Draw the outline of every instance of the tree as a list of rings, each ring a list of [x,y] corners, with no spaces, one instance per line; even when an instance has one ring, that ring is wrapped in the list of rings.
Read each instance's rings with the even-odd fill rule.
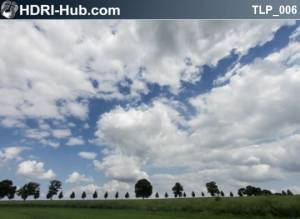
[[[61,191],[58,196],[59,199],[62,199],[63,197],[63,192]]]
[[[288,194],[283,190],[282,191],[282,195],[285,196]]]
[[[205,195],[204,192],[201,192],[202,197],[206,196]]]
[[[3,197],[7,197],[9,199],[13,199],[15,195],[16,191],[16,186],[13,186],[13,182],[10,180],[7,179],[0,182],[0,199],[5,198]]]
[[[245,193],[245,188],[240,188],[238,191],[238,194],[241,198]]]
[[[211,196],[219,195],[220,193],[219,189],[216,183],[217,182],[212,181],[207,183],[206,184],[207,192],[211,194]]]
[[[231,191],[230,193],[230,197],[233,197],[234,195]]]
[[[115,194],[115,199],[118,199],[119,197],[119,193],[117,191]]]
[[[125,198],[128,199],[130,197],[128,191],[125,195]]]
[[[186,197],[186,193],[184,191],[183,196],[185,199]]]
[[[96,190],[93,194],[93,198],[96,199],[98,198],[98,194]]]
[[[39,199],[40,195],[40,190],[37,190],[35,194],[34,193],[34,197],[35,201],[37,199]]]
[[[172,190],[174,194],[174,196],[175,198],[180,197],[182,196],[183,188],[183,186],[178,182],[176,182],[172,189]]]
[[[168,198],[168,193],[166,191],[164,196],[166,197],[164,198]]]
[[[108,192],[105,192],[104,197],[105,201],[108,197]]]
[[[246,187],[244,191],[244,194],[248,196],[258,196],[262,194],[262,192],[261,188],[252,186],[250,185],[246,186]]]
[[[60,181],[56,180],[52,180],[51,182],[50,180],[50,183],[47,195],[47,199],[51,199],[52,201],[53,196],[57,195],[58,191],[61,189],[62,183]]]
[[[74,199],[75,197],[75,193],[73,191],[70,195],[70,199]]]
[[[160,193],[156,192],[155,197],[158,198],[159,198],[159,194]]]
[[[196,192],[192,191],[191,195],[194,199],[195,197],[195,193]]]
[[[223,191],[221,191],[220,194],[223,198],[225,195]]]
[[[289,196],[293,196],[294,195],[291,190],[288,189],[287,192],[288,197]]]
[[[40,189],[39,186],[41,186],[37,183],[33,182],[30,182],[26,184],[17,191],[18,196],[20,196],[24,201],[30,196],[34,196],[37,192],[38,194]]]
[[[264,189],[261,191],[261,195],[267,195],[265,196],[269,195],[272,195],[272,192],[270,190]]]
[[[135,193],[137,198],[139,197],[146,198],[150,197],[152,193],[152,187],[151,183],[147,180],[146,179],[142,179],[138,181],[135,185]]]
[[[85,199],[86,197],[86,192],[84,190],[81,196],[82,199]]]

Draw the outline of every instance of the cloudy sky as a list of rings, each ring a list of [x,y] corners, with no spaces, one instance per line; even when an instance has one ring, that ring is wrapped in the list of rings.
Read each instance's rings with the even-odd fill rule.
[[[0,165],[1,179],[10,178],[19,186],[30,180],[40,182],[44,194],[50,179],[62,180],[65,193],[84,190],[90,193],[97,189],[101,194],[105,191],[116,192],[133,191],[134,184],[138,178],[149,178],[157,192],[170,192],[172,185],[177,181],[181,182],[188,193],[194,190],[198,194],[205,189],[205,183],[214,180],[227,193],[249,184],[277,191],[288,188],[300,193],[300,21],[255,21],[245,20],[241,21],[21,21],[1,22],[0,51]]]

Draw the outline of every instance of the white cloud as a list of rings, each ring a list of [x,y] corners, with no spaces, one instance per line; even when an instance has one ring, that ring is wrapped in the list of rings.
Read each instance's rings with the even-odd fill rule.
[[[21,159],[19,155],[24,151],[29,149],[31,148],[25,147],[7,147],[0,150],[0,166],[1,166],[7,162],[14,159]]]
[[[54,129],[56,130],[52,130],[52,133],[53,137],[58,138],[66,138],[70,136],[71,135],[71,131],[68,129]]]
[[[27,177],[32,178],[47,180],[45,179],[51,179],[55,177],[56,175],[53,171],[52,169],[46,170],[45,170],[43,162],[39,162],[34,160],[27,160],[22,162],[18,165],[17,174]]]
[[[0,70],[1,74],[0,85],[0,116],[13,119],[36,118],[47,118],[62,119],[67,116],[74,116],[81,119],[85,119],[88,112],[88,101],[89,97],[108,98],[125,98],[118,89],[119,83],[124,84],[128,78],[133,83],[129,83],[130,97],[138,97],[140,93],[148,93],[145,81],[162,85],[170,86],[171,90],[177,92],[181,86],[181,81],[188,81],[192,82],[200,78],[199,67],[205,64],[214,65],[222,58],[228,55],[234,49],[239,53],[244,54],[248,49],[272,39],[274,32],[282,25],[295,22],[291,21],[265,21],[258,23],[254,21],[131,21],[107,21],[103,22],[77,21],[65,22],[33,21],[31,22],[13,22],[8,25],[3,23],[0,27],[3,33],[0,40],[0,46],[5,53],[0,54]],[[94,88],[91,79],[102,85]],[[9,43],[14,37],[14,44]]]
[[[83,137],[73,137],[69,138],[68,142],[65,144],[70,146],[83,145],[85,143],[83,139],[81,138]]]
[[[90,152],[82,151],[77,154],[82,158],[86,159],[91,160],[95,159],[97,155],[98,154],[94,152]]]
[[[137,179],[142,178],[148,178],[147,172],[141,171],[141,167],[142,165],[140,159],[136,157],[129,157],[122,154],[116,153],[118,154],[114,153],[108,155],[104,157],[102,161],[100,161],[94,160],[93,162],[96,169],[104,172],[106,176],[112,179],[125,182],[135,182]]]
[[[77,183],[77,184],[85,182],[86,183],[95,181],[92,179],[94,178],[88,177],[86,175],[78,173],[79,172],[75,171],[74,172],[70,174],[66,180],[66,183],[70,183],[72,184]]]

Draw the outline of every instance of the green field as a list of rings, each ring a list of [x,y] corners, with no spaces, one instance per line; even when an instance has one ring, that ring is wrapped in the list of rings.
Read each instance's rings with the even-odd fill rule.
[[[300,218],[300,196],[270,196],[266,197],[247,197],[225,198],[217,201],[213,198],[163,199],[157,200],[101,200],[93,201],[95,200],[54,201],[0,201],[0,218],[7,219],[75,219],[79,218],[94,219],[103,218],[101,219],[128,218],[133,219],[137,218],[148,219],[180,218],[201,219],[210,219],[214,218],[219,219],[223,218],[225,219],[230,218],[234,219],[243,218],[253,219],[264,218]]]

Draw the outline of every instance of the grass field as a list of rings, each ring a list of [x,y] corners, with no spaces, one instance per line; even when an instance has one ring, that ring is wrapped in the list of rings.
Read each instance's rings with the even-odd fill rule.
[[[245,216],[225,214],[219,214],[219,215],[207,212],[199,212],[195,213],[185,212],[148,212],[132,210],[118,210],[92,209],[58,208],[1,208],[0,211],[1,218],[6,219],[142,219],[206,219],[238,219],[242,218],[249,219],[271,219],[276,218],[271,216]]]
[[[233,219],[244,218],[254,219],[259,218],[300,218],[300,196],[270,196],[266,197],[246,197],[224,198],[218,201],[213,198],[202,198],[145,200],[95,200],[54,201],[0,201],[0,218],[7,219],[74,219],[84,218],[88,219],[109,218],[113,219],[116,218],[128,218],[132,219],[139,218],[145,219],[184,218],[212,219],[231,218]]]

